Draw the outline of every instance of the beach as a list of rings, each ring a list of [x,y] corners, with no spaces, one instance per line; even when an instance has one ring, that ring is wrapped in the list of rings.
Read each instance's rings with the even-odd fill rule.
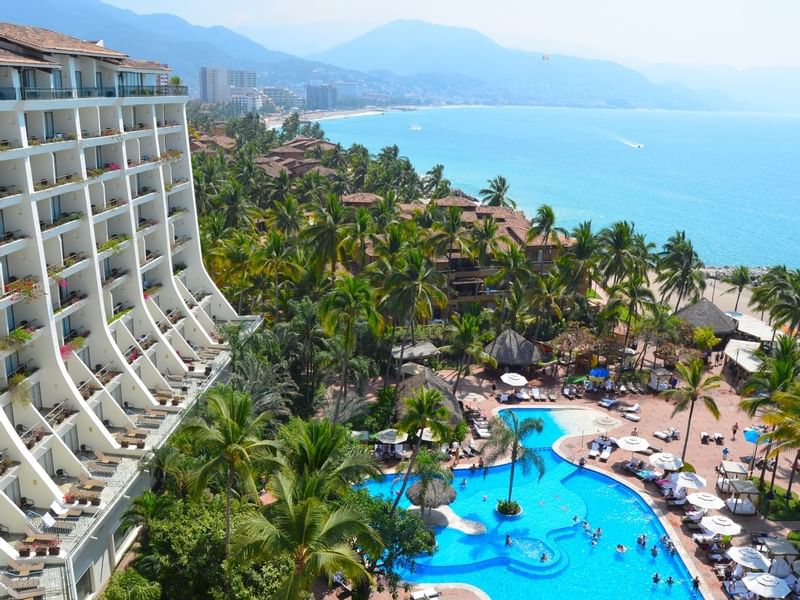
[[[308,111],[299,113],[302,121],[324,121],[357,117],[372,116],[382,115],[389,109],[385,109],[375,107],[360,109],[345,109],[329,111]],[[264,117],[264,123],[269,128],[276,128],[281,127],[284,121],[291,116],[292,113],[277,115],[268,115]]]

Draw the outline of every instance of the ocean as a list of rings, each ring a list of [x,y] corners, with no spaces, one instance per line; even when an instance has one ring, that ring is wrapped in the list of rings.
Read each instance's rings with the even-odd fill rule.
[[[659,246],[676,230],[686,230],[706,265],[800,266],[797,237],[800,232],[800,116],[741,113],[506,107],[425,109],[325,120],[321,124],[328,138],[346,146],[358,142],[375,152],[388,145],[397,144],[402,155],[410,159],[421,174],[439,162],[453,185],[475,196],[490,178],[503,174],[510,183],[510,195],[529,217],[542,202],[554,206],[559,224],[568,228],[589,219],[596,230],[618,220],[629,220]]]

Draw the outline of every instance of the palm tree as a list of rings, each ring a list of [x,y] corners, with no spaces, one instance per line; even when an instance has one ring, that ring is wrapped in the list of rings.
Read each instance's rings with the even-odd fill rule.
[[[504,176],[499,175],[488,181],[488,187],[480,190],[479,194],[481,197],[484,205],[489,206],[505,207],[516,208],[516,203],[508,196],[509,184]]]
[[[713,375],[703,380],[704,370],[703,362],[699,359],[694,359],[687,365],[681,363],[676,366],[677,375],[685,383],[681,387],[662,391],[661,395],[669,399],[676,399],[676,404],[672,416],[689,408],[689,413],[681,458],[685,461],[690,431],[695,404],[700,399],[706,408],[718,420],[720,416],[720,411],[714,399],[707,393],[716,388],[723,379],[720,375]]]
[[[249,217],[251,213],[252,205],[245,191],[243,184],[235,179],[229,179],[225,184],[217,196],[216,201],[220,206],[225,216],[225,224],[227,228],[237,228],[249,221]]]
[[[790,332],[795,333],[800,332],[800,271],[794,270],[788,272],[787,276],[781,287],[770,308],[770,315],[772,324],[777,327],[787,326]]]
[[[208,418],[199,417],[192,420],[186,425],[186,431],[202,447],[206,448],[209,458],[195,472],[195,491],[199,493],[206,488],[211,478],[223,478],[226,498],[225,513],[225,556],[230,556],[231,524],[231,506],[235,485],[246,495],[256,498],[257,492],[254,477],[256,465],[260,460],[266,460],[268,449],[275,448],[274,442],[260,439],[268,417],[266,412],[254,417],[252,413],[252,403],[248,394],[235,391],[231,386],[221,385],[208,390],[206,397]]]
[[[279,307],[280,277],[294,277],[300,269],[294,260],[294,255],[281,230],[272,230],[266,237],[262,246],[257,249],[255,260],[258,265],[258,270],[273,283],[275,314],[277,318]]]
[[[737,291],[736,301],[734,311],[738,311],[738,306],[742,292],[751,282],[751,274],[748,267],[744,266],[738,266],[726,276],[722,280],[722,282],[733,286],[723,293],[730,293],[734,291]]]
[[[267,213],[267,222],[270,227],[279,231],[289,239],[293,239],[300,231],[303,226],[305,217],[302,208],[294,196],[288,195],[281,199],[273,201],[272,207]]]
[[[288,556],[293,567],[281,584],[275,598],[281,600],[300,600],[308,597],[314,581],[323,575],[330,580],[339,572],[356,584],[372,580],[352,546],[356,543],[367,552],[380,553],[381,545],[379,537],[366,522],[364,515],[347,505],[337,506],[315,496],[306,496],[301,483],[290,474],[281,471],[272,478],[269,489],[278,501],[266,509],[265,514],[253,512],[245,516],[235,532],[235,559],[245,564],[253,564],[258,561],[271,561],[277,556]]]
[[[651,303],[647,308],[647,316],[641,321],[636,329],[639,334],[644,333],[644,341],[640,358],[640,369],[644,367],[645,356],[651,340],[655,340],[655,352],[657,353],[659,348],[664,341],[676,339],[681,323],[681,319],[673,314],[670,308],[663,304],[657,303]]]
[[[658,265],[659,274],[657,279],[661,284],[662,298],[677,292],[675,312],[678,312],[682,298],[688,298],[695,303],[705,289],[705,276],[702,270],[704,266],[692,244],[686,237],[684,231],[678,231],[664,244]]]
[[[532,277],[529,295],[532,307],[536,315],[536,324],[533,335],[534,342],[538,342],[542,324],[548,316],[556,317],[554,318],[560,321],[563,315],[558,302],[564,297],[562,282],[557,273],[549,272],[542,275],[535,275]]]
[[[532,467],[538,471],[539,479],[544,475],[545,465],[541,456],[536,450],[526,447],[523,442],[535,432],[541,433],[545,424],[540,418],[531,418],[521,421],[512,410],[500,416],[493,417],[490,422],[490,436],[481,450],[487,465],[495,463],[499,458],[510,455],[510,469],[508,494],[506,502],[510,504],[512,500],[513,487],[516,467],[518,463],[524,474],[529,473]]]
[[[412,344],[416,344],[415,327],[417,322],[426,321],[432,318],[434,306],[442,308],[447,304],[447,297],[438,286],[441,275],[418,247],[412,247],[401,258],[397,267],[389,273],[384,285],[385,290],[384,305],[395,317],[398,322],[408,324]]]
[[[758,284],[753,287],[750,305],[762,312],[770,312],[770,322],[772,322],[772,317],[771,312],[776,300],[778,296],[784,294],[786,290],[789,286],[788,282],[792,272],[785,266],[776,266],[771,268],[759,278]]]
[[[453,270],[452,255],[455,250],[463,256],[469,256],[471,252],[469,241],[465,234],[462,219],[462,210],[455,206],[449,206],[443,213],[441,221],[434,224],[434,230],[429,239],[436,256],[446,256],[447,262],[445,285],[445,294],[450,297],[450,280]]]
[[[644,273],[650,265],[651,261],[650,253],[652,245],[645,242],[643,237],[635,232],[635,225],[627,221],[615,222],[615,223],[599,232],[597,240],[600,257],[599,268],[603,276],[604,282],[615,285],[629,272],[634,270]]]
[[[572,243],[567,251],[565,263],[570,267],[561,271],[563,275],[568,274],[564,282],[568,289],[575,291],[584,291],[591,288],[595,277],[595,268],[597,261],[598,240],[592,231],[591,221],[586,221],[581,223],[571,231]]]
[[[480,220],[472,225],[469,232],[470,238],[469,243],[473,250],[472,255],[477,258],[479,264],[483,266],[487,265],[495,254],[500,251],[503,245],[509,243],[509,239],[507,235],[503,234],[499,234],[499,223],[494,217],[490,216]]]
[[[632,322],[648,308],[654,304],[655,299],[649,287],[649,282],[646,277],[636,272],[632,272],[618,285],[612,288],[613,297],[610,305],[617,305],[624,310],[626,327],[618,375],[618,379],[621,378]]]
[[[459,384],[465,369],[469,372],[469,360],[479,363],[486,364],[496,367],[496,360],[484,351],[484,339],[482,335],[478,316],[473,314],[465,314],[463,315],[453,315],[448,333],[450,344],[439,349],[443,352],[458,355],[458,360],[455,381],[453,387],[453,395],[457,394]]]
[[[323,328],[329,336],[338,332],[342,339],[341,393],[337,398],[333,414],[333,421],[337,424],[342,401],[346,398],[347,390],[347,380],[350,358],[355,348],[355,326],[362,321],[366,322],[373,331],[378,331],[382,325],[381,315],[375,310],[371,288],[365,279],[361,277],[344,274],[336,279],[333,290],[324,299],[321,305],[321,320]]]
[[[800,464],[800,382],[796,381],[787,391],[776,392],[774,399],[774,407],[768,412],[764,414],[763,419],[765,423],[774,427],[769,435],[772,448],[768,454],[776,457],[776,462],[781,451],[794,450],[795,454],[790,474],[786,496],[787,500],[792,497],[792,488],[797,469]]]
[[[398,430],[414,435],[416,440],[401,486],[393,503],[390,515],[394,514],[406,488],[415,463],[421,447],[423,429],[430,429],[435,439],[447,439],[449,419],[449,413],[444,404],[443,394],[435,388],[419,388],[414,395],[405,400],[405,413],[398,425]]]
[[[359,273],[363,271],[366,261],[366,253],[367,243],[370,238],[373,231],[374,225],[370,212],[366,208],[360,207],[354,211],[352,222],[348,223],[344,228],[344,235],[341,242],[342,246],[346,248],[352,259],[357,259]]]
[[[156,493],[150,490],[145,490],[141,495],[134,498],[128,508],[122,515],[120,524],[123,529],[131,529],[135,527],[140,527],[139,538],[143,554],[147,553],[150,541],[150,535],[153,524],[164,519],[168,511],[173,506],[173,500],[168,496]]]
[[[419,495],[422,500],[419,504],[421,513],[424,514],[425,508],[432,510],[441,504],[429,504],[426,500],[429,496],[428,492],[433,486],[434,492],[443,493],[454,493],[451,484],[453,477],[453,472],[448,468],[431,452],[420,452],[415,462],[413,472],[417,479],[414,485],[419,486],[421,492]],[[397,471],[405,471],[408,465],[402,463],[397,466]],[[408,489],[413,490],[414,486]],[[407,491],[407,496],[411,495]]]
[[[341,200],[336,195],[329,195],[324,202],[320,205],[315,213],[313,223],[304,230],[303,235],[314,256],[322,263],[326,262],[330,263],[330,279],[333,284],[341,246],[341,241],[348,212]]]
[[[535,215],[530,222],[530,228],[527,235],[527,241],[529,244],[536,241],[542,245],[539,269],[540,274],[544,274],[544,265],[547,249],[550,245],[561,247],[561,237],[567,236],[567,232],[565,228],[556,225],[556,216],[552,207],[547,204],[543,204],[538,207]]]

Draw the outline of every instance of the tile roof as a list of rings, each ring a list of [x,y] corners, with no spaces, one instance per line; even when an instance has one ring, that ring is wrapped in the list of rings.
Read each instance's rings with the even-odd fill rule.
[[[131,58],[125,58],[118,62],[118,65],[130,69],[146,71],[158,71],[169,72],[172,70],[166,65],[156,61],[129,59]]]
[[[100,46],[95,43],[81,40],[64,34],[41,28],[2,22],[0,26],[0,38],[16,44],[47,53],[62,53],[121,59],[126,58],[126,54]]]
[[[360,192],[342,196],[342,202],[347,205],[368,205],[370,206],[377,203],[382,199],[378,194],[371,193]]]
[[[41,68],[61,68],[61,65],[48,61],[34,58],[5,49],[0,48],[0,65],[7,66]]]

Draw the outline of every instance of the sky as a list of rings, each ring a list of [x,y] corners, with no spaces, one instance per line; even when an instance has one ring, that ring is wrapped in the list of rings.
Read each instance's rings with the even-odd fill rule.
[[[800,66],[800,36],[796,33],[800,18],[800,0],[492,0],[369,0],[165,0],[104,0],[111,4],[140,13],[171,12],[197,25],[223,25],[248,36],[269,48],[304,56],[327,49],[389,21],[400,18],[423,20],[436,23],[477,29],[504,46],[545,53],[561,53],[590,58],[614,60],[633,66],[666,63],[694,65],[728,65],[740,68],[760,66]]]

